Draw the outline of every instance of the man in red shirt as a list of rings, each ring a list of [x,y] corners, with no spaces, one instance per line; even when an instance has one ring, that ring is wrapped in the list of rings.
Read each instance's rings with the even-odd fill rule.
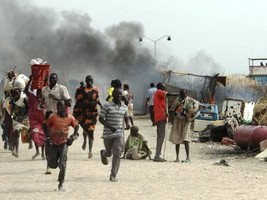
[[[167,93],[167,91],[165,91],[166,86],[162,83],[158,83],[157,86],[157,91],[155,91],[153,103],[154,103],[154,113],[155,123],[157,126],[157,135],[156,152],[155,156],[153,160],[153,161],[158,162],[162,162],[166,161],[166,160],[160,157],[161,153],[161,151],[165,136],[165,131],[167,120],[168,115],[166,103],[166,96],[176,96],[179,94],[177,93]]]
[[[66,104],[64,100],[59,100],[57,104],[57,108],[58,112],[51,114],[47,120],[44,126],[44,130],[46,135],[46,151],[48,167],[55,168],[59,167],[60,171],[58,177],[59,184],[58,187],[59,190],[62,190],[65,176],[67,158],[68,146],[70,146],[74,140],[78,138],[78,133],[79,125],[77,120],[70,114],[66,113]],[[70,125],[74,128],[74,132],[68,139],[68,134]]]

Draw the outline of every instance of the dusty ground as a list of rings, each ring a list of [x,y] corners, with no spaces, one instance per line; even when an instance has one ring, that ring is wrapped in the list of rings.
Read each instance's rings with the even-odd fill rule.
[[[62,199],[152,199],[204,199],[231,199],[240,200],[267,199],[266,187],[267,179],[267,163],[253,158],[254,154],[247,154],[241,151],[237,148],[211,143],[203,143],[191,142],[191,163],[177,163],[173,162],[175,155],[174,146],[169,142],[166,143],[166,149],[165,158],[169,161],[164,163],[158,163],[147,160],[138,161],[126,160],[122,160],[121,167],[118,176],[119,182],[115,183],[109,182],[110,163],[107,167],[101,164],[99,152],[103,147],[101,136],[102,132],[102,127],[99,123],[95,136],[95,145],[93,150],[94,156],[91,160],[87,159],[87,151],[81,150],[82,140],[82,136],[69,148],[67,172],[64,186],[67,191],[61,192],[57,191],[57,181],[58,169],[53,170],[51,175],[44,175],[46,163],[39,157],[34,161],[30,159],[34,153],[34,149],[28,150],[28,145],[22,143],[20,150],[20,158],[14,158],[9,151],[3,149],[2,144],[0,150],[0,200],[11,199],[13,200],[18,199],[51,199],[55,200]],[[155,152],[156,128],[152,127],[148,118],[140,117],[136,117],[135,122],[140,128],[140,131],[148,141],[153,153]],[[230,167],[213,165],[221,159],[225,159],[229,163]],[[181,159],[185,158],[183,145],[181,151]],[[125,135],[128,136],[129,132],[128,130]],[[170,131],[170,125],[167,130]]]

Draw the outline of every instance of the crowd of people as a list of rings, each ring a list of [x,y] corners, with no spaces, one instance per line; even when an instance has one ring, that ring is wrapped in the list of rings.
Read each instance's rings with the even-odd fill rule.
[[[166,125],[168,122],[168,107],[166,99],[169,96],[177,96],[170,108],[175,114],[170,136],[169,141],[175,145],[176,155],[175,161],[179,162],[179,152],[180,144],[185,144],[186,159],[181,162],[190,162],[189,149],[189,141],[190,125],[194,115],[199,109],[199,102],[188,96],[186,90],[182,90],[178,93],[168,93],[164,84],[160,82],[156,85],[151,83],[146,95],[146,103],[148,107],[152,126],[156,126],[157,137],[155,154],[153,159],[151,158],[152,152],[148,146],[148,142],[139,131],[139,127],[134,124],[134,95],[130,88],[129,84],[122,84],[119,79],[112,80],[107,93],[106,102],[100,102],[100,96],[98,87],[94,86],[94,80],[92,75],[85,76],[85,85],[82,80],[80,86],[76,89],[74,106],[68,91],[67,87],[58,83],[58,75],[55,73],[51,73],[47,82],[42,88],[34,89],[32,87],[33,77],[23,80],[22,88],[14,85],[17,75],[14,70],[7,73],[6,83],[4,89],[5,95],[1,100],[1,126],[3,130],[2,138],[4,142],[4,148],[11,150],[13,156],[19,158],[19,139],[20,135],[23,143],[28,143],[31,149],[33,140],[36,152],[31,159],[36,159],[40,154],[39,148],[41,148],[41,158],[47,161],[47,166],[45,174],[51,174],[50,168],[59,168],[58,183],[58,189],[62,190],[65,177],[68,147],[77,139],[79,135],[78,131],[81,127],[83,139],[82,150],[88,149],[88,159],[93,158],[94,133],[98,120],[103,126],[103,133],[102,135],[104,148],[100,151],[101,161],[106,166],[109,162],[109,157],[112,157],[111,172],[109,178],[110,182],[118,182],[117,176],[120,166],[121,158],[136,160],[145,159],[147,158],[156,162],[165,162],[164,156],[165,150],[161,151],[164,145]],[[128,138],[124,138],[124,131],[131,129]],[[69,127],[73,127],[74,132],[70,135],[69,131]],[[73,106],[73,112],[69,109]]]

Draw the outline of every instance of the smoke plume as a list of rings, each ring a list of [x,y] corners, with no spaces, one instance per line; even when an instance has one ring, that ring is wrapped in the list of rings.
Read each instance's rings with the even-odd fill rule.
[[[124,83],[128,83],[135,96],[135,100],[136,108],[140,110],[144,102],[145,91],[148,87],[150,82],[159,80],[159,76],[154,68],[155,62],[151,53],[138,42],[138,38],[144,33],[144,29],[141,23],[135,22],[124,22],[108,27],[103,33],[91,27],[91,19],[88,14],[69,11],[58,13],[52,9],[38,7],[30,3],[30,1],[6,0],[1,0],[0,8],[1,42],[0,48],[1,72],[7,70],[12,66],[17,66],[17,71],[21,73],[30,74],[30,60],[38,57],[46,60],[52,66],[52,71],[58,73],[59,77],[60,83],[68,84],[70,80],[84,81],[86,75],[93,75],[95,83],[100,89],[103,100],[106,96],[106,90],[112,79],[120,79]]]

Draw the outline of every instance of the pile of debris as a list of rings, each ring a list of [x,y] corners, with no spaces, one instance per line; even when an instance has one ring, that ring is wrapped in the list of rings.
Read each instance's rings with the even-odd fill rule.
[[[256,125],[263,125],[267,126],[267,97],[262,97],[258,99],[256,103],[254,108],[253,123]]]
[[[235,117],[231,117],[223,120],[218,120],[207,125],[207,127],[203,130],[199,132],[199,141],[202,142],[212,141],[215,142],[221,142],[222,144],[229,145],[233,145],[235,144],[234,139],[234,131],[239,125],[239,123]]]

